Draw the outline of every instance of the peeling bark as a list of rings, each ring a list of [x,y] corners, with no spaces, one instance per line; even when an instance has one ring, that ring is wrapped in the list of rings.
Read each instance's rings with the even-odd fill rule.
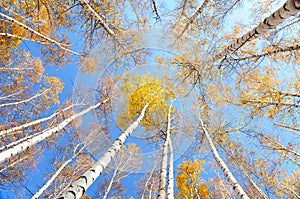
[[[247,42],[257,38],[265,33],[271,29],[275,28],[278,25],[288,18],[294,15],[299,12],[300,8],[300,0],[288,0],[285,4],[271,15],[268,17],[264,19],[264,21],[252,30],[248,32],[234,42],[224,50],[220,53],[213,57],[213,61],[216,61],[222,58],[224,58],[225,59],[227,55],[238,50],[240,48]]]
[[[149,105],[150,104],[146,104],[144,108],[142,110],[140,115],[135,122],[130,125],[114,142],[110,148],[104,153],[100,159],[96,162],[92,168],[91,168],[70,185],[59,198],[60,199],[78,199],[85,193],[88,188],[102,173],[106,167],[118,152],[123,144],[126,140],[138,126],[141,121],[144,117],[146,110]]]

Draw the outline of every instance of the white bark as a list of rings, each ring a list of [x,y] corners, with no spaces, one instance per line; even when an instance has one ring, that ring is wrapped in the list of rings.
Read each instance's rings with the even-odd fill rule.
[[[168,119],[167,136],[167,140],[170,152],[169,159],[168,180],[167,198],[170,199],[174,199],[174,176],[173,171],[174,173],[173,164],[174,159],[173,156],[173,150],[171,138],[170,132],[171,126],[171,112],[172,104],[171,104],[168,111]]]
[[[261,133],[259,133],[260,136],[266,140],[268,140],[274,144],[274,146],[273,147],[269,147],[267,148],[271,148],[271,149],[280,151],[282,150],[290,153],[294,155],[295,156],[297,156],[297,158],[300,158],[300,153],[299,153],[296,151],[290,149],[286,147],[280,143],[276,141],[273,139],[269,138],[269,137],[264,135]]]
[[[256,184],[250,176],[240,164],[238,160],[235,157],[233,153],[234,152],[230,152],[233,154],[231,154],[228,152],[223,148],[223,149],[227,154],[228,155],[229,155],[231,159],[234,163],[244,175],[245,175],[252,185],[260,194],[264,199],[269,199],[269,198]]]
[[[105,18],[102,14],[98,14],[90,5],[87,0],[79,0],[82,1],[86,4],[88,8],[98,20],[100,24],[101,24],[108,34],[114,38],[116,36],[113,30],[112,31],[106,23],[105,24],[104,18]]]
[[[23,92],[24,91],[19,91],[19,92],[8,95],[0,97],[1,100],[3,100],[11,97],[19,94]],[[9,64],[10,65],[13,63]]]
[[[150,104],[146,104],[144,108],[142,110],[140,115],[135,122],[130,125],[114,142],[112,145],[92,167],[69,186],[65,191],[59,198],[60,199],[79,199],[85,192],[88,188],[96,179],[98,177],[102,174],[103,171],[113,158],[120,149],[123,144],[126,140],[138,126],[140,122],[144,117],[146,110],[149,105]]]
[[[75,106],[75,104],[73,104],[68,107],[60,111],[58,111],[51,115],[47,117],[43,118],[27,123],[23,124],[19,126],[15,127],[5,130],[0,131],[0,137],[11,133],[16,131],[21,130],[28,127],[44,122],[51,119],[55,117],[61,113],[66,111]]]
[[[18,144],[28,140],[41,134],[50,129],[48,128],[46,129],[44,129],[44,130],[28,136],[26,136],[20,139],[10,143],[6,145],[0,147],[0,151],[3,151],[4,150],[12,147],[18,145]]]
[[[148,178],[145,183],[143,192],[141,198],[142,199],[144,199],[146,190],[149,182],[151,179],[156,168],[156,166],[155,164]],[[149,199],[151,199],[151,194],[152,184],[149,186],[151,186],[149,190]]]
[[[45,44],[45,42],[41,41],[34,40],[27,38],[18,36],[8,33],[0,33],[0,36],[11,37],[22,40],[25,40],[38,43]]]
[[[36,35],[37,35],[42,38],[51,43],[53,43],[60,48],[73,54],[80,55],[82,55],[69,49],[65,47],[64,48],[64,44],[62,44],[42,34],[38,32],[26,25],[20,22],[15,19],[0,12],[0,16],[11,22],[16,24],[24,28],[30,32]]]
[[[2,104],[0,104],[0,107],[4,107],[9,106],[22,104],[30,101],[46,93],[46,91],[47,93],[49,89],[47,89],[41,93],[36,94],[33,96],[27,99],[15,102],[8,103]]]
[[[167,194],[166,186],[167,172],[168,156],[167,157],[168,149],[168,145],[167,138],[164,143],[163,148],[162,160],[161,167],[160,178],[159,187],[158,199],[165,199]]]
[[[277,48],[272,51],[267,52],[260,54],[252,55],[240,58],[232,59],[233,60],[239,61],[244,60],[253,59],[257,59],[262,57],[271,56],[275,54],[280,53],[296,51],[300,49],[300,44],[293,44],[293,45],[282,48]]]
[[[73,115],[59,124],[59,125],[55,127],[45,131],[42,133],[34,137],[15,146],[14,147],[0,153],[0,164],[7,160],[11,157],[16,155],[24,151],[30,147],[41,141],[45,140],[46,138],[50,137],[56,133],[61,130],[71,122],[79,117],[80,117],[92,110],[97,108],[102,104],[106,103],[109,100],[107,99],[102,102],[100,102],[95,105],[91,106],[88,108],[78,113]]]
[[[169,181],[171,184],[172,185],[168,184],[168,191],[166,187],[167,181],[166,183],[167,178],[167,174],[168,158],[168,147],[172,148],[171,144],[170,131],[171,120],[170,115],[171,113],[172,103],[169,107],[168,112],[167,121],[166,138],[164,143],[163,148],[162,160],[160,177],[159,190],[158,199],[165,199],[167,196],[167,192],[168,194],[168,198],[174,197],[174,192],[173,188],[175,183],[170,181],[173,181],[173,176],[171,180],[169,175]],[[170,167],[172,164],[172,168],[171,169],[173,169],[173,162],[171,162],[169,164],[169,171],[170,171]],[[173,170],[172,173],[171,175],[173,175]],[[171,157],[170,160],[171,161]]]
[[[174,171],[173,160],[174,162],[173,154],[173,150],[171,138],[168,143],[169,143],[170,155],[169,160],[170,160],[168,173],[169,177],[168,179],[168,183],[167,198],[170,199],[174,199]]]
[[[237,50],[249,41],[253,40],[267,32],[269,30],[274,28],[288,18],[294,15],[299,12],[300,8],[300,0],[287,0],[287,2],[280,8],[271,15],[268,17],[264,19],[264,21],[252,30],[248,32],[234,42],[224,50],[220,53],[213,57],[213,61],[219,60],[220,59]]]
[[[0,170],[0,173],[4,172],[6,170],[11,167],[12,167],[25,159],[29,158],[28,157],[24,157],[20,159],[15,161],[16,162],[10,163],[12,164],[7,165],[3,168]]]
[[[299,131],[300,133],[300,128],[290,126],[278,123],[274,123],[274,125],[282,127],[290,130]],[[298,133],[297,135],[299,135]]]
[[[206,7],[209,2],[209,0],[204,0],[204,1],[198,10],[190,17],[188,22],[184,28],[185,29],[181,32],[180,36],[184,34],[184,33],[193,22],[194,24],[194,22],[197,18],[202,12],[205,7]]]
[[[292,189],[286,186],[283,187],[285,188],[293,193],[296,198],[300,199],[300,195],[298,194],[296,193],[298,192],[296,192]]]
[[[39,191],[34,194],[31,199],[38,199],[41,195],[53,182],[56,178],[66,166],[76,158],[78,154],[82,152],[85,147],[84,145],[80,150],[76,152],[76,151],[79,146],[80,145],[77,145],[74,150],[73,156],[62,164],[56,172],[52,176],[39,190]]]
[[[109,185],[105,191],[104,195],[102,199],[106,199],[108,195],[108,193],[109,193],[115,178],[118,172],[118,168],[116,168],[110,181]]]
[[[221,158],[218,153],[211,139],[209,134],[200,117],[199,118],[201,124],[201,128],[203,131],[205,135],[210,147],[214,157],[224,174],[227,179],[227,180],[233,189],[238,195],[240,199],[250,199],[239,184],[233,175],[230,171],[225,163]]]

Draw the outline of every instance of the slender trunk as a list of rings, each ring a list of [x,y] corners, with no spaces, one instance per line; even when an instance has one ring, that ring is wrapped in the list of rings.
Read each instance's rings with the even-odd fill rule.
[[[184,29],[181,33],[179,37],[182,36],[192,23],[194,23],[194,22],[197,18],[202,12],[205,7],[206,7],[209,2],[209,0],[204,0],[204,1],[201,6],[195,13],[193,13],[195,14],[190,17],[188,22],[184,28]]]
[[[39,189],[39,191],[34,194],[31,199],[38,199],[41,195],[53,182],[56,178],[67,165],[76,158],[78,154],[82,152],[85,147],[84,145],[77,153],[76,150],[78,146],[79,146],[78,144],[77,147],[76,147],[75,147],[73,156],[62,164],[52,177]]]
[[[273,102],[269,101],[253,100],[247,100],[243,102],[246,103],[259,104],[263,104],[271,106],[271,105],[274,106],[280,106],[278,105],[283,106],[294,107],[299,108],[300,106],[300,104],[293,103],[281,102]]]
[[[0,151],[3,151],[4,150],[15,146],[18,145],[18,144],[31,139],[43,133],[48,130],[50,129],[48,128],[46,129],[44,129],[44,130],[28,136],[26,136],[20,139],[10,143],[6,145],[0,147]]]
[[[22,104],[30,101],[46,93],[46,91],[47,93],[49,89],[47,89],[41,93],[36,94],[33,96],[27,99],[15,102],[8,103],[2,104],[0,104],[0,107],[4,107],[9,106]]]
[[[294,44],[294,45],[283,48],[278,48],[272,51],[260,54],[247,56],[245,57],[235,59],[231,59],[237,61],[252,59],[256,59],[267,56],[270,56],[278,53],[289,52],[293,51],[298,50],[300,49],[300,45],[298,44]]]
[[[199,119],[201,123],[201,128],[203,131],[208,142],[214,157],[224,174],[227,179],[227,180],[233,189],[238,195],[240,199],[250,199],[244,191],[228,168],[225,163],[221,158],[218,153],[211,139],[209,134],[200,117],[199,118]]]
[[[27,159],[27,157],[24,157],[20,159],[15,161],[16,162],[10,163],[12,164],[7,165],[3,168],[0,170],[0,174],[1,173],[7,169],[11,167],[12,167],[25,159]]]
[[[96,18],[97,16],[97,18],[99,22],[108,34],[114,38],[116,37],[116,36],[113,30],[112,31],[106,23],[105,24],[104,18],[105,18],[102,14],[98,14],[91,6],[88,2],[87,0],[79,0],[82,1],[86,4],[88,8],[92,13]]]
[[[163,147],[162,161],[161,165],[160,178],[159,187],[158,199],[165,199],[167,194],[166,186],[167,172],[168,156],[167,157],[168,151],[168,143],[167,138],[164,142]]]
[[[170,159],[168,174],[169,175],[168,182],[168,189],[167,193],[168,199],[174,199],[174,171],[173,162],[174,160],[173,155],[173,151],[172,142],[170,138],[169,142],[170,156],[169,161]]]
[[[258,134],[264,139],[269,141],[273,143],[274,145],[273,147],[269,147],[267,148],[272,148],[274,150],[282,150],[290,153],[298,157],[299,159],[300,157],[300,153],[297,152],[286,147],[280,143],[276,141],[273,139],[269,138],[269,137],[264,135],[261,133]]]
[[[114,172],[110,182],[109,185],[105,191],[105,193],[102,199],[106,199],[108,195],[108,193],[109,193],[113,183],[118,171],[118,168],[116,168]]]
[[[187,4],[187,0],[184,0],[183,2],[181,11],[176,24],[175,27],[180,24],[181,20],[183,16],[184,14],[185,16],[185,12]]]
[[[287,2],[280,8],[271,15],[268,17],[264,19],[264,21],[252,30],[248,32],[234,42],[224,50],[220,53],[213,57],[213,61],[215,61],[227,56],[229,54],[236,51],[249,41],[253,40],[267,32],[269,30],[274,28],[288,18],[296,14],[300,9],[300,0],[287,0]]]
[[[292,127],[287,125],[276,123],[274,123],[274,125],[282,127],[288,129],[296,131],[299,131],[300,133],[300,128],[294,127]]]
[[[229,12],[231,10],[240,2],[240,0],[236,0],[230,7],[230,8],[225,11],[221,18],[224,18]]]
[[[44,122],[51,119],[55,117],[61,113],[66,111],[75,106],[75,104],[72,104],[72,105],[60,111],[58,111],[51,115],[47,117],[40,119],[27,123],[23,124],[19,126],[15,127],[5,130],[0,131],[0,137],[11,133],[16,131],[21,130],[28,127]]]
[[[30,70],[34,70],[34,68],[16,68],[4,67],[0,67],[0,71],[18,71],[18,72],[22,71],[20,72]]]
[[[140,115],[135,122],[130,125],[114,142],[112,145],[92,167],[69,186],[66,190],[59,198],[60,199],[79,199],[85,192],[88,188],[96,179],[98,177],[102,174],[103,171],[110,162],[115,155],[120,149],[123,144],[126,140],[138,126],[140,122],[144,117],[146,110],[149,105],[150,104],[146,104],[144,108],[142,110]]]
[[[167,198],[170,199],[174,199],[174,185],[173,162],[174,161],[173,154],[173,150],[171,137],[170,133],[171,125],[171,112],[172,104],[171,104],[168,111],[168,119],[167,139],[169,140],[167,140],[170,152],[169,159],[168,180]]]
[[[24,40],[38,43],[43,44],[44,44],[46,43],[42,41],[38,41],[31,39],[23,37],[22,37],[8,33],[0,33],[0,36],[11,37],[21,40]]]
[[[15,19],[0,12],[0,16],[6,19],[11,22],[16,24],[24,28],[30,32],[36,35],[37,35],[42,38],[51,43],[53,43],[60,48],[64,50],[73,54],[80,55],[80,54],[69,49],[65,47],[64,48],[64,44],[62,44],[42,34],[38,32],[26,25],[16,20]]]
[[[88,108],[76,114],[75,114],[62,122],[57,126],[48,130],[47,130],[40,134],[34,137],[15,146],[14,147],[0,153],[0,164],[12,157],[24,151],[30,147],[41,141],[45,140],[46,138],[50,137],[56,133],[61,130],[71,122],[81,116],[87,113],[92,110],[97,108],[102,104],[106,103],[109,100],[107,99],[102,102],[99,102],[98,104],[91,106]]]
[[[0,100],[3,100],[9,98],[18,94],[22,93],[24,91],[19,91],[19,92],[8,95],[0,97]],[[13,63],[8,64],[10,65]]]
[[[226,149],[221,146],[222,148],[225,152],[231,159],[234,163],[244,175],[245,175],[252,185],[260,194],[264,199],[269,199],[269,198],[256,184],[252,179],[250,176],[240,164],[235,157],[234,154],[231,154],[225,150]]]
[[[144,197],[148,184],[152,177],[156,167],[156,166],[155,164],[147,180],[146,181],[145,186],[144,184],[144,189],[142,194],[141,199],[144,199]],[[150,194],[151,189],[150,187],[149,194]],[[152,188],[152,183],[151,186]],[[150,196],[149,197],[150,199]]]
[[[159,190],[158,199],[165,199],[167,196],[167,190],[169,194],[173,193],[172,196],[168,194],[168,198],[174,196],[174,195],[172,188],[174,187],[174,183],[173,183],[170,185],[168,185],[168,190],[166,188],[167,181],[166,183],[167,175],[168,157],[168,149],[170,142],[171,144],[170,133],[170,129],[171,121],[170,116],[171,112],[172,104],[169,106],[167,119],[166,138],[163,147],[163,151],[162,160],[160,177]],[[173,167],[173,162],[169,162],[171,163],[168,165]],[[169,182],[171,181],[169,177]]]
[[[283,187],[285,188],[291,192],[292,192],[295,197],[299,199],[300,199],[300,195],[292,189],[286,186]]]

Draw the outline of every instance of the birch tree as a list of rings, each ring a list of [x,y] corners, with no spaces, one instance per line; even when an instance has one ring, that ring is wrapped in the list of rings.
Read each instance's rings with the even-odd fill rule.
[[[297,0],[288,0],[286,3],[271,15],[269,17],[265,18],[263,22],[253,29],[247,33],[245,34],[223,50],[222,52],[218,54],[213,57],[213,61],[215,61],[227,56],[231,53],[236,51],[249,41],[250,41],[257,38],[265,33],[271,29],[274,28],[288,18],[298,13],[300,9],[300,2]]]
[[[204,133],[206,138],[209,143],[209,145],[214,156],[214,157],[219,165],[220,169],[221,168],[229,183],[235,192],[238,194],[239,198],[244,199],[249,199],[249,198],[237,181],[228,168],[224,162],[220,157],[209,135],[203,122],[199,116],[199,119],[201,124],[201,128]]]
[[[171,119],[172,103],[171,103],[168,109],[167,120],[167,125],[166,132],[165,136],[166,136],[163,146],[162,160],[161,165],[160,177],[159,190],[158,197],[159,199],[170,198],[174,198],[174,187],[173,166],[173,149],[171,139],[171,132],[170,134],[171,128]],[[169,165],[168,162],[168,156],[169,154]],[[168,153],[168,149],[171,151]],[[168,174],[168,179],[167,176],[167,172]]]
[[[128,147],[124,146],[122,147],[120,151],[113,160],[112,164],[111,165],[113,172],[109,182],[103,184],[104,186],[103,199],[106,199],[112,190],[117,183],[117,185],[121,184],[120,180],[127,177],[129,175],[133,172],[137,172],[140,168],[141,160],[141,152],[139,148],[134,144],[129,144]],[[121,191],[117,189],[114,193],[113,195],[117,194],[121,196]]]
[[[58,198],[63,199],[80,198],[85,192],[90,185],[94,182],[99,175],[101,175],[103,171],[110,162],[112,158],[116,155],[125,141],[133,132],[138,126],[141,121],[144,117],[146,110],[149,105],[148,102],[141,111],[141,113],[137,120],[128,127],[114,142],[112,145],[101,157],[94,165],[94,166],[87,171],[69,186],[69,188]]]
[[[66,166],[75,159],[78,155],[79,154],[84,150],[85,146],[81,146],[83,147],[79,148],[80,145],[77,145],[74,149],[72,157],[65,161],[51,177],[31,198],[32,199],[36,199],[40,197],[41,195],[51,184]],[[80,148],[79,149],[79,150],[76,149]]]
[[[2,136],[10,134],[13,132],[18,131],[25,128],[41,123],[51,119],[55,117],[63,112],[68,110],[77,105],[73,104],[69,106],[59,111],[58,111],[51,115],[47,117],[43,118],[30,122],[23,124],[19,126],[15,127],[5,130],[0,131],[0,136]]]
[[[1,154],[0,163],[2,163],[7,160],[13,156],[18,154],[23,151],[24,151],[37,143],[42,141],[49,137],[50,137],[62,129],[74,120],[82,116],[90,111],[95,109],[99,107],[102,104],[107,102],[108,101],[107,99],[102,102],[100,102],[92,106],[91,106],[84,110],[76,114],[75,114],[62,122],[57,126],[53,128],[44,131],[40,134],[25,141],[15,146],[0,153]]]
[[[209,0],[204,0],[204,2],[202,4],[197,10],[188,20],[188,21],[185,26],[183,30],[180,35],[180,36],[184,34],[189,27],[197,18],[202,12],[208,4],[209,2]],[[184,10],[184,7],[183,8]]]

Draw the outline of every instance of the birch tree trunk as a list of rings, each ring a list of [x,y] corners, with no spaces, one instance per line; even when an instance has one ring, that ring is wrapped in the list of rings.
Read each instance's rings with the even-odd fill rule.
[[[72,105],[60,111],[58,111],[51,115],[47,117],[40,119],[27,123],[23,124],[19,126],[15,127],[5,130],[0,131],[0,137],[11,133],[16,131],[21,130],[28,127],[44,122],[53,118],[58,115],[62,112],[64,112],[75,106],[75,104],[72,104]]]
[[[174,199],[174,176],[173,171],[174,173],[173,164],[174,159],[173,156],[173,150],[171,138],[170,132],[171,126],[171,112],[172,104],[171,104],[168,111],[168,121],[167,139],[169,140],[167,140],[170,152],[169,159],[169,163],[168,176],[169,174],[168,181],[167,198],[170,199]]]
[[[0,36],[10,37],[17,38],[17,39],[29,41],[38,43],[43,44],[45,44],[45,42],[41,41],[39,41],[23,37],[18,36],[8,33],[0,33]]]
[[[159,190],[158,199],[165,199],[167,195],[167,191],[171,194],[170,192],[174,191],[170,189],[172,189],[173,188],[168,185],[168,191],[166,188],[167,181],[166,183],[167,175],[168,157],[168,148],[170,141],[170,125],[171,121],[170,117],[172,105],[172,103],[169,107],[168,112],[167,121],[166,138],[163,147],[163,151],[162,160],[160,177]],[[173,164],[172,163],[171,161],[169,165]],[[170,179],[169,180],[170,182]]]
[[[88,108],[76,114],[75,114],[62,122],[57,126],[48,130],[47,130],[40,134],[9,149],[0,153],[0,164],[12,157],[24,151],[30,147],[41,141],[42,141],[58,132],[59,131],[61,130],[71,122],[81,116],[82,116],[90,111],[95,109],[99,107],[102,104],[106,103],[109,100],[107,99],[102,102],[100,102],[95,105],[91,106]]]
[[[138,126],[140,122],[144,117],[146,110],[149,105],[149,104],[150,103],[146,104],[142,110],[140,115],[135,122],[130,125],[114,142],[112,145],[92,167],[69,186],[59,198],[60,199],[79,199],[85,192],[88,188],[96,179],[98,177],[102,174],[103,171],[110,162],[114,157],[115,155],[120,149],[123,144],[126,140]]]
[[[85,4],[86,4],[88,8],[92,13],[96,18],[97,16],[97,18],[99,22],[108,34],[114,38],[116,37],[116,36],[113,30],[111,30],[107,24],[106,24],[104,20],[105,18],[102,14],[98,14],[91,6],[88,2],[87,0],[79,0],[81,1]]]
[[[167,198],[170,199],[174,199],[174,171],[173,160],[174,162],[173,154],[173,150],[171,138],[168,143],[169,144],[170,154],[169,160],[170,160],[168,173],[169,177],[168,179],[168,183]]]
[[[299,131],[300,133],[300,128],[290,126],[278,123],[274,123],[274,125],[282,127],[288,129],[296,131]],[[298,134],[297,134],[295,135],[300,135]]]
[[[82,55],[80,54],[65,47],[63,47],[67,45],[58,42],[40,33],[36,31],[30,27],[20,22],[15,19],[0,12],[0,16],[11,22],[16,24],[22,27],[32,33],[39,36],[40,37],[51,43],[53,43],[60,48],[73,54],[78,55]]]
[[[141,198],[142,199],[146,198],[145,197],[145,193],[148,186],[149,182],[151,179],[156,168],[156,164],[155,164],[148,178],[145,183]],[[149,186],[151,186],[149,190],[149,199],[151,199],[151,192],[152,184]]]
[[[236,159],[234,154],[232,153],[234,152],[228,152],[225,148],[221,146],[221,147],[225,153],[229,156],[231,161],[233,161],[233,162],[244,175],[245,175],[252,185],[260,194],[264,199],[269,199],[269,198],[258,186],[253,180],[250,176],[240,164],[238,160]]]
[[[9,106],[22,104],[30,101],[38,97],[43,95],[44,94],[50,90],[48,89],[47,89],[41,93],[36,94],[33,96],[27,99],[15,102],[8,103],[2,104],[0,104],[0,107],[4,107]]]
[[[282,48],[278,48],[268,52],[260,54],[256,54],[240,58],[235,59],[231,59],[237,61],[252,59],[258,59],[264,57],[273,55],[279,53],[289,52],[299,50],[300,48],[300,44],[296,44]]]
[[[161,167],[160,178],[159,187],[158,199],[165,199],[167,194],[166,185],[167,172],[168,156],[167,157],[168,149],[168,145],[167,138],[164,143],[163,148],[162,160]]]
[[[10,163],[12,164],[7,165],[2,169],[0,170],[0,174],[6,170],[12,167],[25,159],[29,158],[28,157],[24,157],[20,159],[15,161],[16,162]]]
[[[52,177],[39,189],[39,191],[34,194],[31,199],[38,199],[41,195],[53,182],[56,178],[67,165],[76,158],[78,154],[79,154],[84,150],[85,146],[83,146],[80,150],[76,152],[76,151],[79,146],[80,145],[77,145],[74,150],[73,156],[62,164]]]
[[[227,179],[227,180],[233,189],[238,195],[240,199],[250,199],[244,191],[228,168],[224,161],[221,159],[212,141],[209,134],[200,117],[199,118],[201,124],[201,128],[203,131],[208,142],[214,157],[224,174]]]
[[[181,23],[181,18],[182,20],[183,15],[185,15],[185,11],[187,6],[187,0],[184,0],[182,4],[182,6],[180,14],[177,21],[175,25],[175,30],[177,26]]]
[[[188,28],[197,18],[202,12],[205,7],[206,7],[209,2],[209,0],[204,0],[204,1],[201,6],[196,12],[197,13],[195,13],[190,17],[188,22],[184,28],[185,29],[181,32],[180,36],[182,36]]]
[[[300,0],[287,0],[287,2],[280,8],[271,15],[268,17],[264,19],[264,21],[252,30],[248,32],[234,42],[224,50],[220,53],[213,57],[213,61],[215,61],[227,56],[229,54],[236,51],[246,43],[249,41],[253,40],[267,32],[269,30],[274,28],[281,23],[286,19],[296,14],[300,9]]]
[[[118,171],[118,168],[116,168],[110,181],[109,185],[105,191],[103,198],[104,199],[106,199],[108,195],[108,193],[109,193],[113,183]]]

